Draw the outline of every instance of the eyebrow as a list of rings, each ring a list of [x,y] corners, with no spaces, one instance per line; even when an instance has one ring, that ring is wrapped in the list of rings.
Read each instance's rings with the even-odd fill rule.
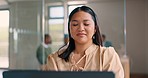
[[[78,22],[78,20],[73,20],[70,22]],[[83,20],[84,22],[91,21],[89,20],[85,19],[87,20]]]
[[[84,20],[84,22],[91,21],[89,20]]]
[[[73,20],[70,22],[79,22],[77,20]]]

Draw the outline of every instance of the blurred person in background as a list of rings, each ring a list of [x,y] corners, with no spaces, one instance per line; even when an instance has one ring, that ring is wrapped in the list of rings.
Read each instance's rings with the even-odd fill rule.
[[[102,35],[103,46],[107,47],[111,47],[112,46],[112,42],[106,40],[106,36],[107,35],[103,34]]]
[[[43,70],[47,67],[46,66],[45,64],[47,63],[47,59],[48,55],[52,53],[51,44],[52,43],[51,36],[49,34],[45,34],[44,37],[44,42],[41,43],[36,52],[36,56],[38,61],[40,65],[40,69]]]

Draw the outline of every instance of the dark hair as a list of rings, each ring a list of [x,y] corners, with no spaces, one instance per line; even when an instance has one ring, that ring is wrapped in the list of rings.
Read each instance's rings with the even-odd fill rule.
[[[44,37],[44,41],[48,38],[50,38],[50,43],[49,41],[50,45],[52,43],[51,36],[49,34],[45,34]]]
[[[95,37],[91,39],[93,39],[93,43],[99,46],[102,46],[102,41],[101,36],[98,25],[96,17],[96,15],[92,9],[86,6],[80,6],[82,7],[78,7],[73,10],[70,14],[69,17],[68,26],[69,40],[69,44],[67,48],[63,53],[58,56],[66,61],[69,61],[69,57],[71,53],[75,48],[75,45],[74,40],[71,36],[70,31],[70,23],[72,16],[76,13],[80,11],[83,11],[89,13],[92,17],[93,20],[95,24],[95,27],[96,31],[94,35],[92,36]]]
[[[105,34],[102,34],[102,37],[105,38],[106,38]]]
[[[45,34],[44,37],[45,38],[50,37],[50,35],[49,34]]]

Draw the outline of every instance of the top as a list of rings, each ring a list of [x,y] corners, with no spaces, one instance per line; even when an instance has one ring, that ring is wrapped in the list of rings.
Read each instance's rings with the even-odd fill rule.
[[[86,60],[85,61],[84,67],[77,67],[79,68],[83,71],[111,71],[115,73],[115,77],[118,78],[124,78],[124,71],[118,55],[114,49],[113,47],[107,47],[109,48],[99,46],[94,44],[93,44],[88,48],[86,49],[84,57],[86,58],[81,58]],[[53,54],[51,54],[49,55],[47,61],[48,59],[47,64],[47,70],[60,71],[75,71],[73,70],[74,64],[69,61],[67,62],[63,59],[57,56],[61,53],[66,49],[64,48]],[[73,52],[72,52],[70,56],[72,56]],[[81,61],[81,59],[79,60]]]
[[[42,44],[38,47],[38,48],[36,52],[36,56],[38,61],[41,65],[44,64],[48,63],[47,62],[46,60],[49,54],[51,54],[52,50],[51,51],[51,47],[46,45],[46,46]]]

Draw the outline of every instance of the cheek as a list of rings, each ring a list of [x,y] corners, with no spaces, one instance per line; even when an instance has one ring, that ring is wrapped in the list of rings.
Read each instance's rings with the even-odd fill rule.
[[[75,32],[73,28],[71,26],[70,28],[70,32],[72,39],[73,37],[73,36]]]
[[[94,29],[94,35],[96,33],[96,29]]]
[[[94,35],[96,31],[95,24],[92,29],[93,29],[94,32],[93,33]]]
[[[74,34],[76,32],[77,28],[75,27],[70,27],[70,32]]]
[[[91,27],[90,30],[91,34],[94,35],[96,31],[95,28],[96,27]]]
[[[70,34],[72,34],[73,30],[71,26],[70,29]]]
[[[91,32],[91,36],[93,36],[95,33],[94,29],[93,31],[92,29],[93,32]]]

